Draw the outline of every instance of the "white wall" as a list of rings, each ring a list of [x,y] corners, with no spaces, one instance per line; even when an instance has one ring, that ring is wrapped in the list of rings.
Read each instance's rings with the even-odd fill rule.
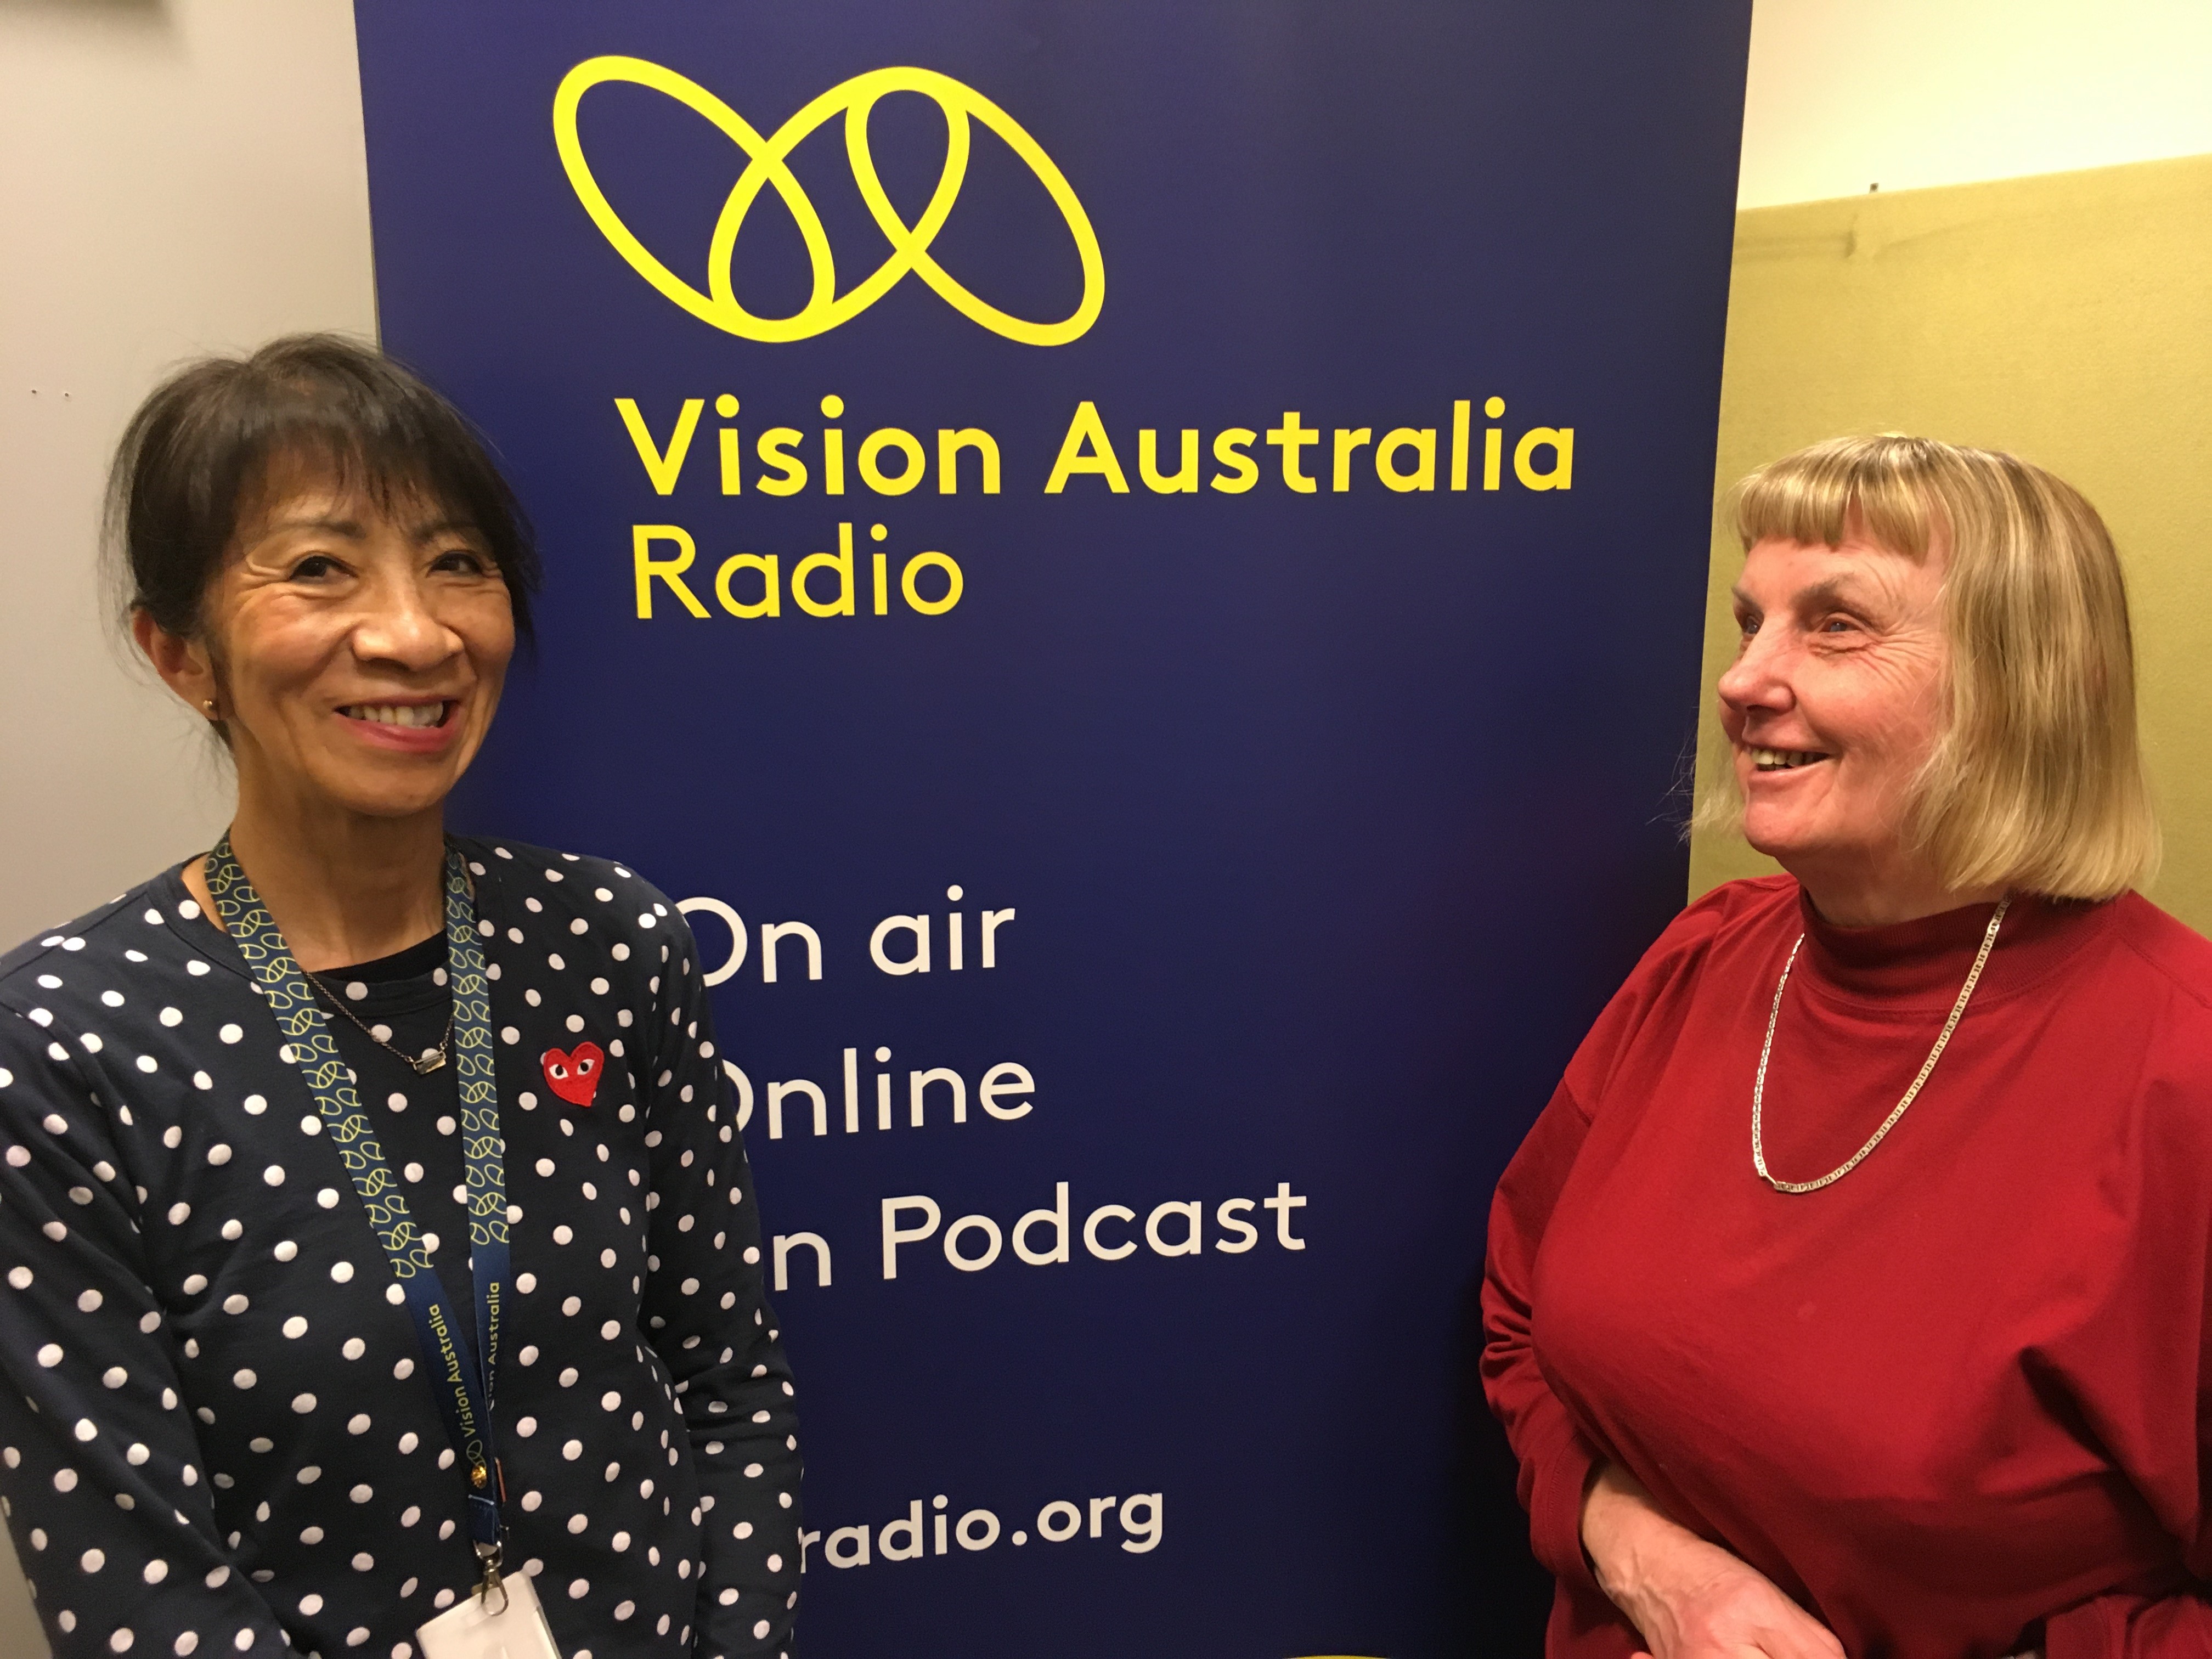
[[[349,0],[6,0],[0,3],[0,951],[208,843],[228,812],[228,775],[209,757],[198,725],[151,677],[126,672],[92,575],[100,491],[108,452],[131,410],[167,366],[204,351],[249,346],[284,331],[331,327],[368,335],[374,326],[362,122]],[[0,1546],[0,1656],[28,1659],[46,1650],[7,1550]]]
[[[210,841],[228,812],[228,781],[187,713],[149,676],[126,672],[92,577],[100,490],[108,452],[131,410],[167,366],[204,351],[250,346],[283,331],[329,327],[369,334],[374,325],[362,120],[349,0],[14,0],[0,11],[0,708],[9,711],[0,746],[0,948],[96,902]]]
[[[1755,0],[1739,206],[1747,208],[1863,193],[1874,183],[1888,191],[2212,152],[2212,0]]]

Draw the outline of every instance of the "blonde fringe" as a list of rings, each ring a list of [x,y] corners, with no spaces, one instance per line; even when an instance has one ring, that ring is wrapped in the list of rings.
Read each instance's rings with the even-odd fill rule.
[[[1956,890],[1996,886],[2082,900],[2106,900],[2151,878],[2161,845],[2140,757],[2131,635],[2124,580],[2108,532],[2090,502],[2065,482],[2013,456],[1908,436],[1832,439],[1779,459],[1746,477],[1732,493],[1735,527],[1745,550],[1765,538],[1838,547],[1855,528],[1878,545],[1919,561],[1940,543],[1949,550],[1942,604],[1951,654],[1948,725],[1907,799],[1908,834]],[[1740,830],[1743,803],[1725,739],[1709,731],[1692,829],[1723,835]]]

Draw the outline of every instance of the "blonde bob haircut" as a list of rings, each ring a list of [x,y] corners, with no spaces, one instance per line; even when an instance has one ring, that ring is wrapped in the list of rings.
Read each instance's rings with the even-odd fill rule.
[[[2011,455],[1902,435],[1837,438],[1787,455],[1747,477],[1733,492],[1735,526],[1745,551],[1766,538],[1838,547],[1851,532],[1917,562],[1939,545],[1948,550],[1942,612],[1949,649],[1947,722],[1906,800],[1907,834],[1955,890],[2000,886],[2072,900],[2104,901],[2148,879],[2159,862],[2160,838],[2142,771],[2136,724],[2131,631],[2124,578],[2109,532],[2089,501],[2063,481]],[[1698,814],[1702,825],[1739,827],[1742,805],[1733,765],[1715,769],[1724,787]]]

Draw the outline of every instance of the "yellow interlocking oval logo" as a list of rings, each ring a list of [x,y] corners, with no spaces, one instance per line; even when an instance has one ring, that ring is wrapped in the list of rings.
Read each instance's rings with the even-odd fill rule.
[[[805,339],[834,329],[866,311],[911,270],[960,313],[1000,336],[1030,345],[1059,345],[1083,336],[1100,313],[1104,291],[1103,262],[1096,234],[1065,176],[1034,138],[998,105],[959,82],[929,70],[888,67],[854,76],[815,98],[766,138],[724,101],[685,76],[657,64],[626,56],[600,56],[578,64],[561,82],[552,108],[556,143],[568,177],[581,204],[610,243],[660,293],[695,317],[739,338],[771,343]],[[576,116],[585,93],[607,82],[624,82],[661,92],[709,120],[748,157],[718,216],[708,257],[708,291],[702,293],[667,268],[628,228],[592,177],[578,136]],[[984,301],[946,272],[929,251],[957,199],[969,158],[971,119],[995,133],[1030,167],[1058,208],[1074,240],[1083,274],[1083,293],[1075,312],[1060,321],[1036,322],[1014,316]],[[864,202],[892,250],[881,266],[857,286],[839,295],[834,259],[822,221],[787,162],[793,149],[818,128],[842,112],[848,162]],[[891,204],[874,166],[867,131],[874,104],[894,92],[915,92],[935,100],[947,122],[946,151],[941,173],[922,214],[909,226]],[[803,308],[787,318],[761,317],[745,310],[733,293],[732,264],[737,240],[756,201],[773,187],[800,231],[811,265],[811,294]]]

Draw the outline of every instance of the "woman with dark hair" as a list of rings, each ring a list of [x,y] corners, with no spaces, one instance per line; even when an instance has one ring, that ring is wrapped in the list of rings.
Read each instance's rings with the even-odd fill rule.
[[[757,1214],[691,937],[666,898],[618,864],[445,833],[442,805],[484,740],[538,574],[526,522],[479,440],[443,398],[374,349],[306,336],[187,368],[152,394],[125,434],[112,483],[111,522],[135,639],[166,683],[209,721],[236,766],[237,811],[218,846],[0,959],[0,1482],[15,1545],[56,1655],[365,1653],[431,1659],[495,1630],[513,1655],[787,1654],[799,1566],[798,1458],[789,1372],[763,1291]]]

